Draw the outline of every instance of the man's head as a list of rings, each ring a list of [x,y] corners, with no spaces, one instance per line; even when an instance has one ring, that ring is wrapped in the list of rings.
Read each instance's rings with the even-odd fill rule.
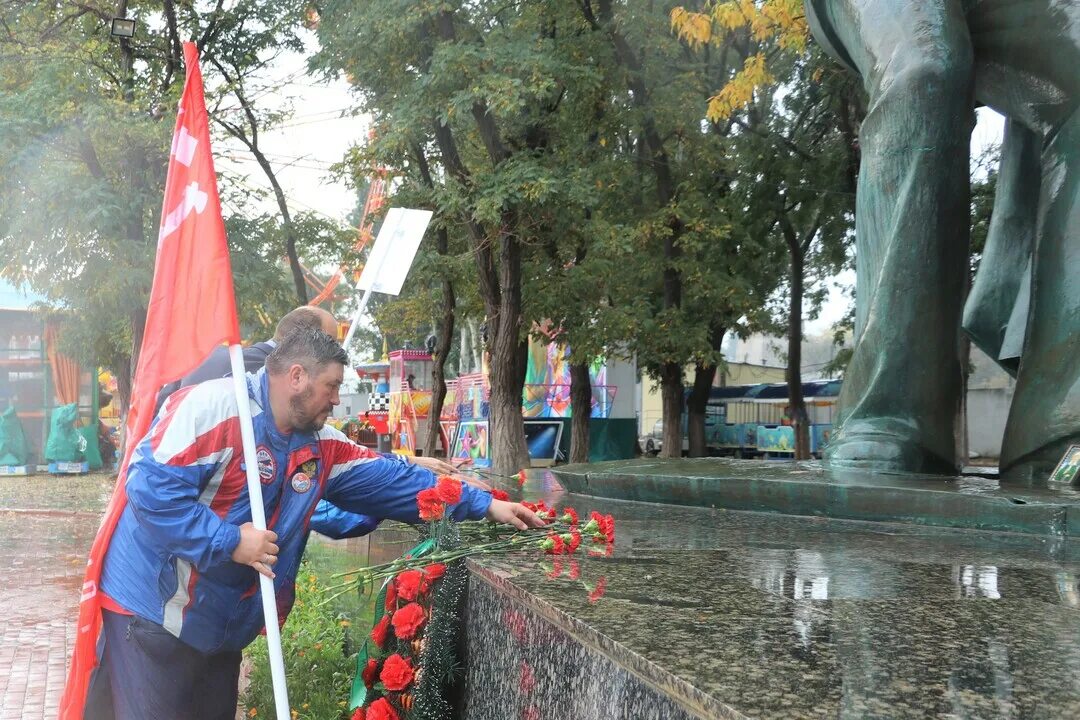
[[[319,329],[332,337],[337,337],[337,322],[332,314],[321,308],[310,306],[300,306],[282,317],[275,329],[274,340],[279,342],[294,331],[300,328],[306,328]]]
[[[318,329],[300,327],[283,337],[267,358],[265,365],[269,378],[271,399],[275,416],[275,423],[282,429],[312,432],[321,429],[334,408],[339,402],[339,388],[342,382],[344,367],[348,362],[347,354],[334,338]]]

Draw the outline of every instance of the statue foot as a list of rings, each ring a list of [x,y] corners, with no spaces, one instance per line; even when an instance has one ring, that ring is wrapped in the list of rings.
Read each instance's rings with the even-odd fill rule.
[[[1058,440],[1018,458],[1001,457],[1000,476],[1002,480],[1011,484],[1032,487],[1047,487],[1049,478],[1060,462],[1065,452],[1073,445],[1080,445],[1080,438],[1072,437]]]
[[[883,428],[854,428],[846,432],[842,431],[835,436],[823,453],[826,466],[871,470],[880,472],[930,474],[955,474],[956,470],[954,464],[935,455],[903,433],[891,432]]]

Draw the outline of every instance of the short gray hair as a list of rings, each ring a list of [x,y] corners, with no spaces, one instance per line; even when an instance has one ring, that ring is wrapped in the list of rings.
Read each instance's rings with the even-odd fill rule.
[[[295,329],[278,342],[277,347],[270,353],[265,362],[267,372],[272,375],[284,373],[294,364],[300,364],[309,374],[318,375],[329,362],[336,362],[348,367],[349,361],[347,353],[334,338],[316,328],[300,327]]]
[[[322,329],[322,317],[319,311],[309,306],[301,306],[291,311],[281,318],[275,329],[274,340],[279,342],[285,337],[300,328]]]

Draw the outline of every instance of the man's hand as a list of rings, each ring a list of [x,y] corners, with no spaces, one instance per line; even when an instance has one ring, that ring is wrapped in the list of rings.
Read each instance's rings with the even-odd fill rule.
[[[275,543],[278,535],[273,531],[256,529],[252,523],[248,522],[240,526],[241,538],[231,557],[234,562],[251,566],[261,574],[273,579],[275,576],[270,567],[277,562],[279,547]]]
[[[529,528],[542,528],[547,525],[538,515],[521,504],[493,499],[486,513],[486,518],[492,521],[512,525],[521,530],[525,530]]]

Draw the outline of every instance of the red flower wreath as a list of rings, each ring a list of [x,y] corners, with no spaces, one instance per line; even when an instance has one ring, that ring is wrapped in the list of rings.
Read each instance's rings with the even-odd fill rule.
[[[366,687],[370,689],[373,685],[378,675],[379,667],[378,661],[372,657],[367,662],[362,672],[362,678]]]
[[[434,563],[425,567],[424,571],[426,578],[429,584],[442,577],[445,572],[446,566],[442,563]]]
[[[403,600],[408,601],[415,601],[427,588],[427,581],[424,573],[419,570],[410,569],[402,572],[397,575],[394,581],[397,596]]]
[[[370,635],[373,642],[381,649],[385,648],[388,633],[392,615],[386,614],[380,620],[373,628]]]
[[[428,488],[419,492],[417,496],[417,502],[419,511],[419,515],[422,520],[429,521],[439,520],[444,516],[446,508],[440,497],[438,490],[435,488]]]
[[[379,698],[372,703],[367,712],[365,720],[400,720],[398,715],[388,701],[384,698]]]
[[[384,603],[384,607],[391,612],[396,608],[397,591],[396,584],[393,578],[386,586],[386,593]]]
[[[411,640],[425,623],[426,619],[423,608],[418,603],[409,603],[395,612],[391,620],[396,638],[403,640]]]
[[[462,487],[461,482],[447,475],[438,477],[436,488],[440,500],[447,504],[455,504],[460,501],[462,493]]]
[[[391,691],[398,692],[407,688],[413,682],[414,672],[412,666],[406,659],[395,653],[385,660],[381,673],[380,678],[386,688]]]

